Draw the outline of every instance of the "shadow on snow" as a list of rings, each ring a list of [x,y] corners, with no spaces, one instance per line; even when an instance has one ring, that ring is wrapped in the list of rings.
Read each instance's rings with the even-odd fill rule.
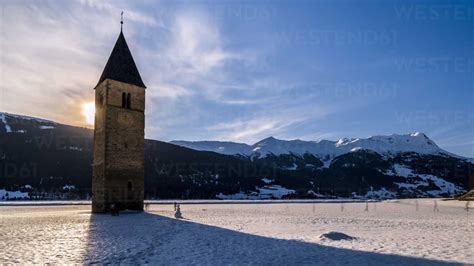
[[[266,265],[305,264],[318,264],[395,265],[462,265],[454,263],[396,255],[392,255],[323,246],[315,243],[308,243],[295,240],[283,240],[249,234],[213,226],[196,223],[188,220],[179,220],[151,213],[124,213],[117,217],[104,214],[92,214],[90,224],[88,240],[87,253],[84,259],[84,263],[125,263],[142,264],[146,263],[155,264],[212,264],[216,265],[237,264],[262,264]]]

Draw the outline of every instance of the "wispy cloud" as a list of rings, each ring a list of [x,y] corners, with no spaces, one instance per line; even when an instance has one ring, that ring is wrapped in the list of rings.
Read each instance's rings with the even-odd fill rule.
[[[222,39],[218,30],[215,26],[208,21],[204,15],[197,13],[185,12],[176,17],[171,30],[173,33],[170,46],[164,52],[175,71],[178,70],[178,74],[196,74],[200,76],[208,76],[212,71],[217,70],[227,61],[241,58],[240,54],[228,52],[223,48]]]
[[[257,118],[250,120],[241,120],[241,119],[230,122],[219,123],[208,128],[208,130],[217,132],[217,139],[236,141],[241,142],[253,143],[271,135],[279,135],[282,131],[287,130],[294,124],[303,121],[301,120],[269,118],[261,117],[263,118]]]

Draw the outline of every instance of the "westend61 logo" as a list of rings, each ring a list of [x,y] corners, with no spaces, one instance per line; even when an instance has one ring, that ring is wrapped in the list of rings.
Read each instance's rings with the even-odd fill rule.
[[[37,163],[29,162],[23,162],[25,163],[17,162],[12,162],[2,161],[4,162],[0,162],[0,177],[7,178],[28,178],[37,177],[38,175],[38,165]]]
[[[474,124],[474,115],[471,113],[464,110],[413,110],[415,111],[403,112],[396,112],[396,118],[399,123],[419,125],[442,125],[446,124],[457,125]]]
[[[60,150],[83,151],[92,151],[93,145],[93,139],[77,136],[71,136],[61,135],[57,136],[51,135],[46,135],[34,138],[33,142],[39,150]]]
[[[414,4],[410,5],[405,5],[395,6],[395,12],[397,17],[401,19],[408,20],[457,20],[461,21],[472,20],[474,16],[474,7],[469,5],[457,4]]]
[[[273,39],[276,44],[287,45],[291,44],[312,46],[315,45],[333,45],[340,46],[351,45],[374,46],[393,46],[397,44],[398,32],[394,30],[379,30],[363,29],[350,31],[346,30],[326,30],[304,29],[293,31],[283,31],[271,33],[268,36]]]
[[[307,89],[311,90],[314,96],[320,96],[336,98],[356,97],[363,98],[375,97],[384,98],[393,98],[397,96],[399,91],[399,84],[394,82],[320,82],[305,84],[290,89],[290,93],[294,94],[295,96],[300,95],[302,90]]]
[[[365,82],[302,82],[293,84],[283,87],[281,83],[274,81],[276,82],[269,82],[265,85],[269,88],[279,88],[279,96],[290,97],[299,97],[304,94],[306,99],[309,97],[327,97],[333,99],[352,97],[363,98],[371,98],[376,97],[381,99],[394,98],[398,96],[401,87],[399,83],[395,82],[363,81]],[[273,110],[267,110],[270,115]]]
[[[394,64],[397,70],[401,72],[404,71],[410,72],[427,73],[472,73],[474,70],[474,60],[469,58],[459,57],[449,57],[443,56],[441,57],[425,57],[405,58],[403,57],[394,59]]]
[[[244,4],[237,4],[239,3],[228,1],[230,2],[217,2],[213,4],[209,7],[211,17],[217,20],[223,20],[227,18],[237,19],[243,21],[269,21],[276,18],[276,7],[269,5],[253,5],[248,3]]]
[[[182,177],[189,176],[193,178],[208,177],[218,178],[219,176],[232,177],[272,177],[276,176],[277,170],[276,166],[266,167],[258,167],[254,164],[249,164],[239,163],[237,164],[225,163],[205,162],[197,163],[186,163],[178,162],[174,163],[170,163],[166,164],[154,163],[153,166],[155,173],[159,175],[171,176],[173,175]]]

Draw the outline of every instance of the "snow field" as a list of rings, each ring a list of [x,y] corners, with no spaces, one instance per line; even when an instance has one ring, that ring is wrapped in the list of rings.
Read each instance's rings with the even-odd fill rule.
[[[365,211],[366,203],[343,203],[343,209],[340,203],[281,203],[259,204],[187,204],[181,201],[181,209],[184,219],[174,219],[173,204],[151,204],[148,213],[123,213],[117,217],[106,215],[90,215],[90,205],[32,206],[3,205],[0,210],[0,263],[108,263],[171,264],[175,265],[204,264],[224,265],[231,264],[367,264],[374,265],[391,264],[446,265],[454,263],[474,264],[473,234],[474,228],[473,210],[465,211],[465,202],[453,201],[436,201],[440,212],[434,212],[434,199],[398,200],[369,203],[369,210]],[[345,234],[349,240],[320,236],[330,233],[336,236]]]

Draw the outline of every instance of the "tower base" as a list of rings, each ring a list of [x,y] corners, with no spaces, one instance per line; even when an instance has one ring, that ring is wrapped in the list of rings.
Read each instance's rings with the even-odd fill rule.
[[[122,211],[129,210],[138,211],[142,212],[144,210],[144,206],[143,202],[117,202],[113,203],[95,202],[93,200],[92,205],[92,213],[106,213],[116,211]]]

